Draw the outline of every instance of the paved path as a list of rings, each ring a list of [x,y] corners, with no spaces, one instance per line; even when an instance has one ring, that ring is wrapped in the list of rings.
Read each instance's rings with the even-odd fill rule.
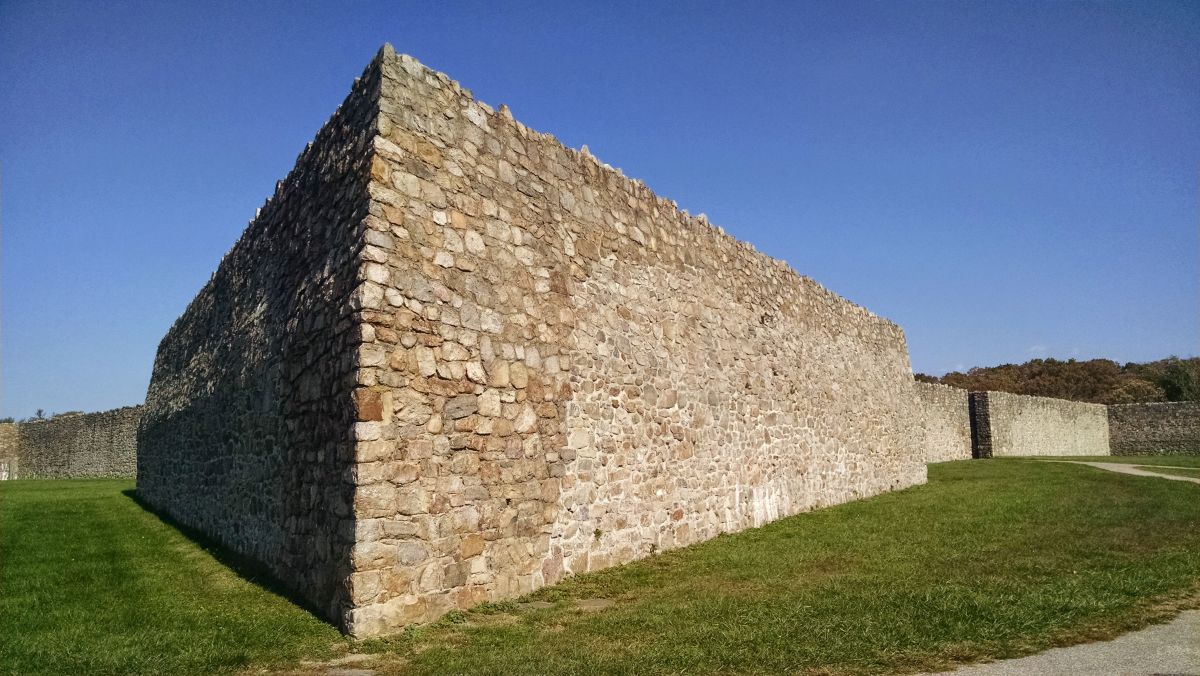
[[[1200,478],[1177,475],[1165,474],[1151,471],[1144,466],[1116,463],[1081,461],[1054,460],[1049,462],[1058,462],[1083,465],[1130,475],[1155,477],[1200,484]]]
[[[956,671],[941,673],[956,676],[1087,676],[1091,675],[1118,676],[1200,676],[1200,609],[1182,613],[1170,623],[1153,626],[1121,636],[1114,640],[1053,649],[1028,657],[964,667]]]

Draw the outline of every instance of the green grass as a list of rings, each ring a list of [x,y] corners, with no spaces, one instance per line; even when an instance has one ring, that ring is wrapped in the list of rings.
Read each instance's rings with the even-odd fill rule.
[[[1200,456],[1173,455],[1171,456],[1064,456],[1049,459],[1070,460],[1078,460],[1140,465],[1172,465],[1184,467],[1193,467],[1200,468]]]
[[[0,672],[18,674],[208,673],[334,654],[344,641],[336,630],[285,599],[238,575],[211,554],[142,508],[122,491],[133,488],[131,481],[95,480],[87,481],[0,481]]]
[[[948,463],[930,466],[930,485],[803,515],[541,590],[526,599],[554,602],[551,608],[527,610],[512,604],[483,608],[384,644],[402,659],[393,668],[401,673],[867,673],[934,669],[955,662],[1020,655],[1057,645],[1108,637],[1170,615],[1180,606],[1195,604],[1200,575],[1200,490],[1186,483],[1120,475],[1083,467],[1012,460]],[[577,600],[611,598],[616,605],[599,613],[580,612]]]
[[[589,674],[594,673],[873,673],[932,669],[960,662],[1021,655],[1057,645],[1104,638],[1165,618],[1200,601],[1200,486],[1061,464],[1007,459],[931,465],[929,485],[777,521],[770,525],[570,580],[515,602],[491,604],[382,640],[351,642],[284,599],[241,577],[123,495],[121,482],[15,482],[0,485],[0,670],[15,673],[203,672],[305,667],[301,660],[325,660],[346,650],[375,653],[369,665],[383,673]],[[595,598],[613,602],[607,609],[587,610]]]
[[[1200,467],[1191,467],[1187,468],[1173,467],[1166,467],[1148,466],[1143,469],[1160,473],[1197,478],[1200,478]]]

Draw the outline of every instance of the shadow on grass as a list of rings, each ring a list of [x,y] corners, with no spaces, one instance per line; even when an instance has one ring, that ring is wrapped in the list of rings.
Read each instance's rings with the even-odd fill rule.
[[[126,489],[120,492],[144,511],[154,516],[163,524],[179,533],[244,580],[268,592],[283,598],[309,613],[322,622],[342,632],[341,628],[333,622],[318,608],[281,580],[264,564],[250,557],[235,551],[203,532],[179,521],[165,512],[156,509],[138,495],[136,489]]]

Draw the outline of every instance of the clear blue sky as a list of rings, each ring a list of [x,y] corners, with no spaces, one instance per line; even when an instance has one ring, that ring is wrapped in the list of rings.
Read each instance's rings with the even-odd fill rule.
[[[1200,353],[1200,240],[1196,202],[1200,175],[1200,3],[805,2],[769,3],[463,3],[69,2],[0,0],[0,217],[3,229],[0,371],[3,415],[113,407],[143,400],[158,342],[384,41],[455,78],[489,104],[509,103],[518,119],[603,159],[835,291],[904,326],[916,370],[934,373],[1043,356],[1140,360]]]

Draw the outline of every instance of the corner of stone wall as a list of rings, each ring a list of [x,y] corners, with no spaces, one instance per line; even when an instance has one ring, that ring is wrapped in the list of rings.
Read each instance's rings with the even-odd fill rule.
[[[365,277],[363,258],[368,243],[371,163],[379,120],[381,65],[393,50],[385,44],[356,80],[342,104],[324,124],[199,293],[160,344],[147,397],[147,419],[139,435],[139,492],[154,508],[261,563],[306,606],[348,631],[358,492],[357,446],[369,432],[367,399],[358,394],[371,353],[365,349],[364,315],[372,290]]]
[[[493,110],[455,82],[384,45],[379,57],[383,78],[378,132],[372,141],[369,217],[364,224],[355,312],[358,332],[353,463],[355,530],[344,628],[354,635],[378,634],[492,598],[511,597],[576,573],[629,561],[654,548],[679,546],[806,509],[924,482],[926,466],[912,449],[911,367],[902,330],[758,253],[582,152],[571,150],[516,121],[505,107]],[[641,461],[633,452],[610,465],[600,453],[618,454],[617,434],[598,440],[594,420],[607,412],[626,417],[652,406],[668,411],[673,426],[659,429],[668,467],[699,465],[676,383],[624,383],[621,374],[604,370],[616,346],[629,353],[629,322],[645,320],[640,366],[658,359],[652,338],[672,341],[705,306],[694,300],[672,308],[676,321],[644,309],[656,298],[651,281],[675,289],[701,286],[667,264],[694,272],[706,249],[750,268],[756,282],[725,290],[732,304],[763,292],[762,279],[777,285],[807,322],[828,318],[855,324],[884,354],[867,364],[883,384],[858,390],[885,410],[884,445],[854,477],[845,465],[872,451],[847,445],[823,459],[791,458],[815,471],[787,473],[766,460],[747,471],[754,486],[723,474],[720,504],[697,481],[679,495],[669,483],[643,500],[634,488]],[[730,392],[759,394],[794,375],[793,400],[813,397],[825,407],[813,419],[784,410],[769,414],[777,429],[836,437],[845,430],[836,415],[836,383],[801,378],[799,366],[764,351],[745,375],[723,382]],[[651,256],[666,261],[657,278],[630,284],[626,267]],[[780,297],[774,292],[745,326],[771,333]],[[581,336],[579,326],[597,296],[609,303],[610,326],[595,323]],[[711,426],[718,419],[707,396],[693,410]],[[634,295],[625,300],[607,297],[616,282]],[[625,509],[652,509],[642,521],[626,518]],[[860,354],[848,347],[833,362]]]

